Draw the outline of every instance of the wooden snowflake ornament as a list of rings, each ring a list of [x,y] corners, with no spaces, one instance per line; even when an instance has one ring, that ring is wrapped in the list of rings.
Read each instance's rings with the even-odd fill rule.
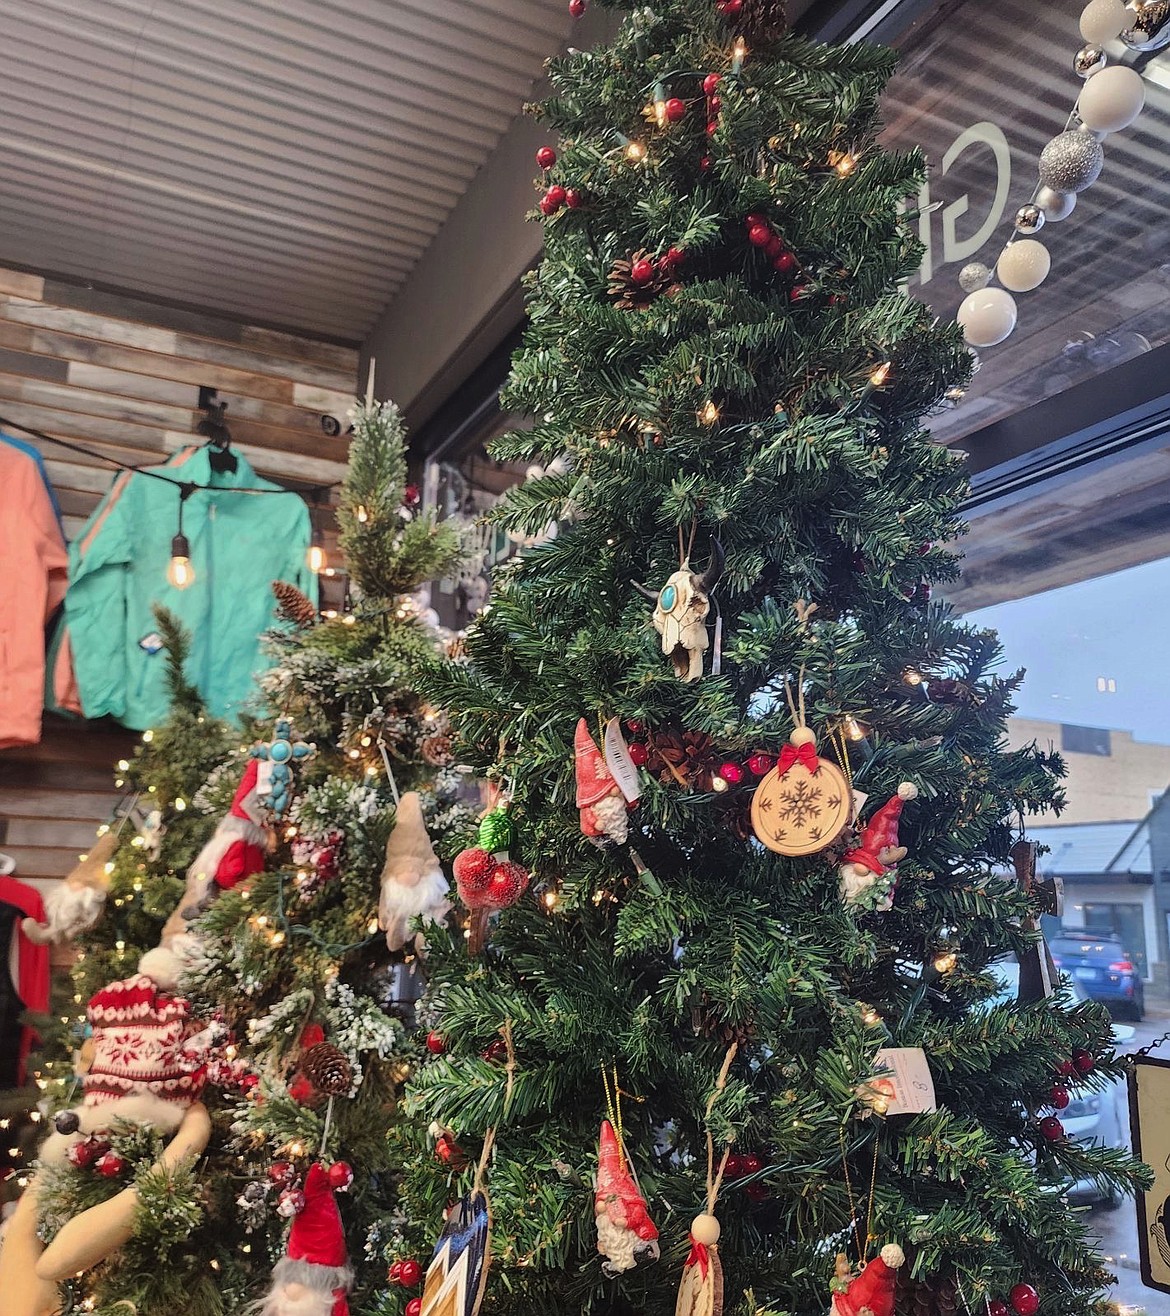
[[[803,856],[824,850],[840,833],[849,821],[852,807],[852,793],[841,771],[831,762],[817,756],[815,735],[807,726],[797,725],[774,767],[761,781],[752,800],[751,815],[753,829],[758,839],[774,852],[788,856]]]

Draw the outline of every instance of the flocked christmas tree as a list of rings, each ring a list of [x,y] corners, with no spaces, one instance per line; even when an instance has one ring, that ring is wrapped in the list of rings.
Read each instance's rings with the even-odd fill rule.
[[[3,1277],[22,1286],[10,1316],[36,1316],[55,1309],[57,1279],[70,1283],[84,1310],[152,1316],[235,1314],[256,1300],[266,1313],[303,1315],[381,1312],[386,1271],[381,1240],[397,1210],[386,1130],[397,1118],[398,1089],[418,1050],[407,1029],[419,921],[445,914],[447,882],[428,840],[467,828],[442,719],[417,693],[414,675],[442,641],[411,592],[458,561],[462,549],[456,531],[420,513],[406,477],[402,423],[395,406],[366,404],[355,411],[355,435],[338,513],[354,596],[346,613],[319,621],[309,600],[284,583],[274,587],[284,623],[270,637],[277,657],[244,735],[208,717],[182,673],[185,639],[163,614],[175,700],[168,722],[149,733],[122,775],[157,811],[162,830],[113,852],[105,914],[81,939],[73,999],[78,1016],[87,1009],[93,1035],[78,1056],[44,1064],[41,1084],[60,1112],[33,1189],[42,1241],[17,1227],[25,1251],[9,1253]]]
[[[921,420],[971,369],[959,332],[898,290],[921,256],[899,203],[918,192],[924,161],[878,147],[878,102],[894,57],[864,44],[832,49],[786,34],[776,0],[665,0],[651,7],[612,3],[629,12],[612,45],[554,60],[540,119],[561,140],[539,152],[546,257],[528,281],[530,324],[506,391],[506,405],[538,417],[534,428],[499,441],[496,456],[570,468],[526,483],[506,499],[499,520],[522,535],[559,519],[571,525],[500,572],[492,605],[467,637],[471,665],[440,672],[430,688],[453,717],[459,757],[497,782],[505,805],[484,839],[454,864],[469,933],[432,939],[425,1006],[445,1049],[414,1076],[407,1100],[438,1139],[413,1150],[400,1255],[435,1237],[452,1195],[465,1194],[437,1257],[423,1312],[477,1310],[489,1194],[491,1243],[485,1312],[669,1313],[783,1313],[927,1311],[1058,1316],[1095,1310],[1109,1277],[1060,1187],[1085,1176],[1126,1192],[1141,1172],[1125,1153],[1066,1139],[1058,1109],[1119,1076],[1105,1011],[1056,991],[1035,923],[1045,901],[1021,835],[1028,815],[1058,805],[1060,762],[1033,748],[1007,752],[1003,733],[1019,677],[997,675],[998,642],[930,601],[931,583],[954,579],[965,476],[960,458],[931,442]]]

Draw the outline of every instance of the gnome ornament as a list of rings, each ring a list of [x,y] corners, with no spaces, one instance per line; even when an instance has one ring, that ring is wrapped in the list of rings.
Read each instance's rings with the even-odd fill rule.
[[[879,1255],[868,1262],[857,1277],[840,1280],[841,1286],[833,1295],[829,1316],[894,1316],[894,1305],[897,1269],[906,1261],[901,1246],[891,1243],[883,1247]],[[842,1269],[843,1258],[838,1257],[838,1270]]]
[[[269,1292],[258,1306],[256,1316],[349,1316],[348,1294],[353,1282],[353,1270],[349,1264],[341,1218],[327,1172],[316,1162],[309,1167],[303,1187],[304,1205],[293,1219],[285,1255],[274,1267]]]
[[[24,918],[21,923],[22,932],[36,945],[68,942],[96,925],[104,907],[110,879],[107,869],[119,844],[119,833],[112,829],[107,829],[97,837],[89,852],[50,893],[45,900],[45,921],[41,922],[31,917]]]
[[[899,821],[904,803],[917,797],[917,787],[907,781],[899,785],[896,794],[873,814],[862,830],[860,844],[844,854],[839,870],[841,899],[846,903],[877,912],[891,909],[897,880],[896,866],[908,853],[898,840]]]
[[[184,894],[164,929],[164,939],[183,931],[184,927],[204,909],[219,890],[231,889],[263,869],[270,842],[269,834],[264,824],[264,807],[257,793],[259,765],[255,759],[249,759],[230,809],[188,869]]]
[[[595,1206],[595,1213],[598,1235],[598,1251],[604,1259],[601,1269],[611,1278],[641,1265],[658,1260],[660,1253],[657,1229],[650,1219],[647,1206],[627,1158],[623,1143],[607,1118],[601,1124]]]
[[[580,812],[580,823],[583,834],[599,844],[610,841],[621,845],[628,839],[628,803],[590,732],[586,719],[582,717],[578,723],[575,735],[576,804]]]
[[[447,898],[449,887],[427,833],[419,793],[412,791],[402,795],[397,806],[394,828],[387,842],[381,885],[378,915],[379,927],[385,931],[387,944],[391,951],[402,951],[412,939],[415,950],[421,953],[425,948],[424,932],[410,933],[410,921],[417,916],[425,922],[440,922],[452,908]]]

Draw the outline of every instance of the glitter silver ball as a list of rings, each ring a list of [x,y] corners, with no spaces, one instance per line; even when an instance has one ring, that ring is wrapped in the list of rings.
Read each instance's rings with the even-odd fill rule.
[[[1019,233],[1029,235],[1039,232],[1044,226],[1046,217],[1044,212],[1039,205],[1030,202],[1018,208],[1014,220],[1014,226]]]
[[[1140,52],[1158,51],[1170,44],[1170,0],[1146,0],[1144,4],[1130,6],[1137,10],[1133,26],[1120,33],[1120,39],[1129,49]]]
[[[1100,143],[1087,133],[1073,130],[1064,132],[1050,140],[1041,153],[1039,161],[1039,176],[1042,184],[1056,191],[1080,193],[1098,180],[1104,166],[1104,153]]]
[[[1081,48],[1074,57],[1073,64],[1074,71],[1081,79],[1087,79],[1104,69],[1107,63],[1107,54],[1100,46],[1089,44]]]
[[[965,265],[961,270],[958,277],[958,281],[962,290],[966,293],[978,291],[986,287],[991,279],[992,273],[989,267],[980,262],[972,262]]]

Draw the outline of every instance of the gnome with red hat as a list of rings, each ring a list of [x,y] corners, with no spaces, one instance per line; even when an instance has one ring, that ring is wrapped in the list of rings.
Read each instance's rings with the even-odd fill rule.
[[[353,1270],[349,1263],[341,1219],[327,1172],[319,1163],[312,1163],[303,1186],[304,1206],[293,1218],[285,1256],[274,1266],[270,1291],[255,1309],[256,1316],[350,1316],[347,1295],[353,1283]]]
[[[575,736],[576,803],[580,813],[581,829],[584,835],[600,843],[606,839],[622,845],[628,838],[628,808],[626,799],[610,771],[600,750],[590,733],[587,721],[583,716],[578,723]]]
[[[164,938],[182,931],[186,921],[193,918],[205,907],[213,893],[234,887],[247,878],[263,870],[269,846],[269,833],[264,824],[264,807],[257,792],[259,765],[257,759],[249,759],[228,813],[220,822],[187,871],[184,895],[164,930]]]
[[[841,896],[844,902],[881,912],[891,908],[896,884],[896,864],[908,854],[906,848],[900,845],[898,835],[899,821],[904,803],[917,797],[917,786],[903,781],[893,797],[874,813],[862,831],[859,844],[843,856],[839,870]]]
[[[880,1255],[870,1260],[856,1277],[840,1280],[831,1302],[830,1316],[893,1316],[897,1269],[906,1261],[902,1247],[892,1243],[882,1247]],[[838,1270],[842,1270],[843,1256],[838,1256]]]

